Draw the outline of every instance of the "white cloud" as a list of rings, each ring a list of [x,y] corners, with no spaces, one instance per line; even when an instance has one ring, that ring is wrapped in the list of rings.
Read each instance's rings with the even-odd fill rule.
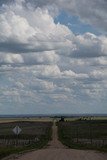
[[[107,37],[105,36],[97,36],[91,33],[86,33],[83,35],[74,35],[71,30],[69,30],[67,26],[60,24],[55,24],[54,19],[49,13],[49,12],[47,8],[39,8],[37,7],[34,11],[34,7],[28,8],[25,7],[22,2],[18,3],[20,2],[14,1],[17,3],[13,3],[9,5],[4,4],[1,8],[2,8],[0,16],[1,25],[0,26],[0,48],[1,52],[24,53],[39,52],[46,51],[50,51],[54,52],[58,54],[67,55],[73,57],[92,57],[107,56]]]
[[[88,75],[83,73],[76,73],[71,70],[65,70],[67,71],[63,71],[62,74],[62,75],[66,77],[76,78],[80,79],[78,78],[84,78],[82,79],[88,78]]]
[[[10,54],[12,53],[5,54],[1,53],[0,56],[0,63],[3,64],[11,64],[24,63],[23,57],[19,54]]]
[[[35,74],[37,77],[37,74],[40,78],[42,76],[45,77],[59,77],[61,74],[59,67],[56,65],[44,65],[46,66],[42,65],[40,66],[36,66],[35,69],[37,69],[32,72],[34,76]]]
[[[68,40],[65,38],[69,35],[73,36],[72,35],[71,31],[66,26],[59,24],[55,24],[53,18],[49,13],[47,9],[36,8],[35,11],[32,7],[32,9],[28,9],[23,6],[22,3],[17,3],[16,1],[16,4],[11,4],[8,6],[6,5],[1,7],[3,11],[0,15],[0,23],[1,21],[0,30],[0,45],[1,51],[7,51],[7,47],[11,52],[35,52],[42,51],[55,50],[62,47],[63,46],[68,46]],[[72,41],[71,44],[72,46]]]
[[[61,10],[67,11],[69,14],[74,15],[79,17],[79,18],[83,23],[90,24],[98,28],[102,31],[107,31],[107,1],[105,0],[81,0],[81,2],[80,4],[80,0],[53,0],[55,1],[51,0],[44,0],[46,1],[42,0],[40,1],[36,0],[32,0],[31,3],[33,2],[33,6],[35,4],[37,6],[44,7],[44,6],[46,7],[53,4]]]
[[[60,59],[60,58],[56,53],[55,55],[55,51],[45,51],[43,52],[39,52],[35,54],[36,53],[32,53],[26,54],[26,53],[22,55],[23,59],[24,59],[24,63],[27,64],[45,64],[43,65],[47,64],[45,65],[50,64],[56,64]]]
[[[90,74],[91,77],[97,79],[107,79],[107,69],[102,69],[104,70],[93,70]]]
[[[74,41],[75,41],[74,43],[76,44],[76,48],[72,54],[71,52],[71,56],[78,57],[94,57],[107,56],[107,52],[106,43],[107,38],[105,36],[104,38],[101,36],[97,36],[91,33],[85,33],[84,35],[80,35],[76,36]]]
[[[107,64],[107,58],[103,57],[99,57],[99,58],[94,59],[93,65],[105,66],[104,65],[106,66]]]
[[[10,39],[24,43],[24,42],[27,43],[27,39],[30,37],[31,37],[35,34],[35,30],[29,25],[27,20],[23,17],[19,16],[21,15],[16,15],[13,11],[9,10],[5,11],[5,13],[1,14],[0,15],[0,23],[1,21],[0,28],[0,40],[1,42]]]
[[[107,64],[107,36],[100,36],[89,33],[74,35],[70,29],[66,26],[59,23],[55,25],[54,18],[55,14],[53,13],[59,8],[64,9],[70,13],[73,13],[78,16],[83,21],[95,25],[99,27],[99,23],[94,23],[93,20],[95,20],[95,16],[92,19],[84,14],[86,13],[85,6],[81,12],[81,6],[83,5],[87,6],[89,3],[87,0],[82,2],[71,0],[53,1],[54,5],[51,5],[51,0],[41,1],[33,1],[33,0],[26,4],[24,0],[17,0],[13,3],[7,4],[0,6],[0,78],[0,99],[1,105],[7,106],[7,103],[10,109],[12,105],[14,109],[15,104],[18,104],[15,106],[23,106],[24,110],[28,106],[27,110],[38,111],[40,106],[41,111],[45,108],[50,109],[50,111],[56,107],[62,106],[64,110],[70,109],[69,111],[73,108],[77,108],[76,111],[81,110],[80,108],[85,108],[87,103],[89,103],[87,108],[92,111],[89,107],[91,106],[90,103],[98,105],[100,109],[99,102],[104,99],[103,105],[105,106],[106,102],[107,88],[106,82],[107,78],[107,72],[106,68]],[[90,2],[90,7],[87,10],[87,14],[93,10],[90,10],[96,0]],[[35,3],[36,7],[30,3],[32,2]],[[94,9],[93,15],[97,15],[96,14]],[[99,0],[97,5],[101,4]],[[57,9],[56,4],[59,4]]]

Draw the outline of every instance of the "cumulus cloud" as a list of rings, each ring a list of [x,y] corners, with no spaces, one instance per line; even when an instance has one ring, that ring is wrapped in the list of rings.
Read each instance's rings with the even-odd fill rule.
[[[107,79],[107,70],[105,69],[101,70],[95,70],[90,73],[90,75],[92,78],[99,79]]]
[[[69,77],[74,78],[81,79],[82,78],[83,79],[88,78],[88,75],[84,73],[76,73],[71,70],[66,70],[62,72],[62,75],[66,77],[67,77],[71,78]]]
[[[74,46],[72,49],[70,45],[67,47],[65,47],[56,51],[56,53],[72,57],[73,59],[73,57],[78,58],[87,58],[91,57],[89,58],[98,57],[107,56],[107,46],[106,48],[107,38],[104,36],[97,36],[91,33],[84,33],[86,34],[74,36],[72,40],[71,40],[74,45]]]
[[[107,12],[107,1],[103,0],[102,1],[100,0],[89,0],[91,1],[86,0],[82,0],[80,4],[80,1],[78,0],[69,0],[67,1],[63,0],[62,3],[62,7],[64,8],[71,13],[75,15],[79,16],[80,20],[84,22],[85,23],[90,24],[101,29],[102,30],[107,31],[107,25],[106,21],[107,17],[106,18]],[[60,5],[60,2],[59,3]]]
[[[78,107],[78,102],[81,102],[81,105],[83,105],[83,102],[87,101],[87,103],[91,101],[92,104],[92,102],[97,100],[98,102],[101,100],[106,98],[106,89],[107,87],[105,79],[107,78],[106,73],[106,69],[102,74],[102,69],[97,69],[90,71],[86,73],[82,71],[84,73],[78,73],[78,71],[68,70],[67,69],[63,70],[57,66],[55,65],[34,65],[30,66],[20,66],[22,67],[2,66],[0,67],[2,71],[3,72],[0,72],[2,79],[0,79],[0,88],[1,92],[0,93],[1,103],[9,103],[13,106],[17,103],[24,106],[27,102],[30,106],[32,105],[34,110],[36,110],[35,105],[35,104],[40,106],[46,105],[48,108],[51,104],[53,107],[57,105],[57,102],[60,106],[63,102],[63,105],[68,105],[65,107],[69,107],[71,105],[77,104],[77,109]],[[99,96],[99,100],[98,99]]]
[[[62,47],[63,46],[68,46],[66,37],[70,34],[72,34],[70,30],[65,26],[60,24],[56,24],[54,23],[54,19],[50,16],[48,10],[46,9],[36,8],[36,10],[30,9],[25,8],[22,4],[21,2],[15,1],[17,3],[10,4],[9,6],[5,5],[4,4],[1,8],[0,21],[1,22],[0,27],[0,51],[4,52],[8,51],[13,52],[37,52],[42,51],[55,50]],[[71,44],[72,46],[72,41]]]
[[[9,53],[5,53],[1,52],[0,55],[0,65],[8,64],[15,65],[16,65],[16,66],[20,64],[21,65],[53,65],[59,62],[60,60],[60,56],[59,56],[54,52],[56,51],[45,51],[43,52],[38,52],[35,54],[36,53],[23,54],[25,53],[21,54]]]
[[[41,64],[48,65],[55,64],[59,62],[60,61],[60,57],[54,52],[56,51],[47,51],[49,52],[45,51],[43,52],[39,52],[35,54],[36,53],[31,54],[33,53],[28,54],[24,53],[26,54],[22,54],[23,60],[24,58],[24,63],[30,65],[36,64],[39,65],[37,64],[43,65]]]
[[[106,42],[107,38],[106,37],[98,36],[95,35],[91,33],[85,33],[84,35],[80,35],[76,36],[75,43],[76,43],[77,49],[74,50],[73,55],[75,57],[94,57],[107,56]]]
[[[59,23],[55,25],[54,19],[50,14],[48,8],[38,8],[39,4],[34,10],[34,6],[26,8],[23,4],[26,1],[15,1],[14,3],[6,4],[5,4],[1,6],[0,23],[1,21],[0,28],[0,51],[6,53],[4,52],[17,53],[17,54],[24,53],[30,53],[50,51],[51,52],[55,52],[55,53],[69,56],[74,57],[93,57],[106,56],[107,54],[107,37],[105,36],[97,36],[91,33],[86,33],[83,35],[74,35],[70,29],[66,26]],[[77,1],[72,2],[73,3]]]
[[[59,10],[64,10],[68,12],[70,14],[78,16],[80,20],[84,23],[86,23],[94,26],[98,28],[102,31],[107,31],[107,15],[106,17],[107,13],[107,1],[105,0],[89,0],[91,1],[85,0],[86,1],[82,0],[80,4],[80,0],[53,0],[55,1],[51,0],[44,0],[46,1],[42,0],[40,1],[36,0],[32,0],[29,2],[34,3],[32,4],[36,6],[35,7],[39,6],[40,7],[52,6],[52,4],[57,5],[55,6],[59,8]],[[27,0],[25,1],[28,2]]]
[[[5,54],[1,53],[0,56],[0,64],[3,64],[1,65],[6,64],[15,64],[19,63],[20,64],[24,63],[23,57],[19,54],[10,54],[12,53]]]
[[[103,13],[107,12],[104,7],[102,14],[103,5],[107,3],[105,1],[95,0],[89,2],[81,0],[81,4],[78,0],[59,0],[55,1],[47,0],[46,1],[40,0],[30,0],[32,1],[24,0],[8,0],[4,1],[0,1],[0,78],[0,106],[5,106],[10,105],[9,108],[16,106],[25,106],[21,108],[27,107],[27,110],[31,109],[37,111],[45,109],[50,111],[56,107],[56,111],[60,111],[60,107],[62,107],[64,111],[72,108],[77,111],[85,107],[89,101],[89,105],[88,109],[92,110],[90,103],[97,104],[100,110],[99,104],[103,99],[103,106],[104,104],[103,112],[105,109],[107,90],[106,89],[107,71],[106,69],[107,65],[107,39],[106,35],[96,35],[89,32],[87,33],[75,35],[67,26],[59,23],[56,24],[54,19],[60,10],[64,10],[71,14],[76,15],[85,23],[91,24],[105,30],[105,26],[100,25],[100,22],[104,21]],[[97,8],[91,9],[97,2]],[[102,20],[98,22],[99,19],[98,14]]]

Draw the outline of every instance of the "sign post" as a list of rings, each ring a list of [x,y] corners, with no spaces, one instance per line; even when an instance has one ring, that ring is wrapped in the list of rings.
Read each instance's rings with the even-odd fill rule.
[[[15,133],[17,136],[16,145],[18,145],[18,136],[22,130],[19,126],[15,126],[17,127],[13,128],[14,135]]]

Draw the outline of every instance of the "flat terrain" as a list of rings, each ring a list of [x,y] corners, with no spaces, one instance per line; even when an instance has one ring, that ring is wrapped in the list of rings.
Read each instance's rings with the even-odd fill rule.
[[[19,138],[23,136],[23,134],[25,139],[25,135],[27,136],[34,137],[32,136],[42,135],[46,134],[47,129],[51,127],[52,126],[52,122],[38,121],[11,121],[13,122],[8,122],[0,123],[0,137],[4,136],[5,134],[5,137],[9,137],[7,136],[11,137],[14,136],[13,129],[15,126],[19,126],[22,130],[19,136]]]
[[[32,121],[37,122],[51,122],[53,119],[49,117],[23,117],[21,118],[0,118],[0,123],[5,123],[14,122],[21,121],[19,122],[24,121],[29,121],[34,122]]]
[[[67,146],[74,149],[93,149],[102,151],[107,152],[107,121],[106,119],[92,120],[81,120],[80,119],[73,121],[69,121],[61,122],[57,123],[58,127],[58,132],[60,141]]]
[[[53,123],[48,121],[49,122],[39,121],[13,121],[15,122],[10,122],[0,123],[0,159],[11,154],[18,153],[27,150],[38,149],[42,148],[47,145],[47,144],[51,138],[52,128]],[[13,128],[15,128],[15,126],[19,126],[21,129],[22,130],[18,136],[13,133]]]
[[[57,131],[57,127],[54,122],[53,129],[53,136],[52,141],[48,144],[47,148],[40,150],[34,151],[26,154],[19,157],[17,157],[17,160],[45,160],[43,159],[48,160],[107,160],[107,154],[103,154],[95,151],[90,151],[86,150],[88,151],[81,150],[69,149],[63,145],[58,140]],[[11,158],[11,160],[15,159],[15,158]]]

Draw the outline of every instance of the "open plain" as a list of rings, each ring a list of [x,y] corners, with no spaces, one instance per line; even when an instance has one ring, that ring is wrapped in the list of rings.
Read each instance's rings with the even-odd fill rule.
[[[17,160],[45,160],[43,159],[48,160],[84,160],[82,159],[87,160],[107,160],[107,154],[101,153],[97,151],[86,150],[82,150],[70,149],[63,145],[61,143],[58,139],[57,131],[57,127],[54,122],[53,126],[52,131],[53,129],[52,139],[51,143],[50,141],[47,147],[43,149],[27,153],[18,157],[17,156]],[[11,157],[11,160],[16,159]]]

